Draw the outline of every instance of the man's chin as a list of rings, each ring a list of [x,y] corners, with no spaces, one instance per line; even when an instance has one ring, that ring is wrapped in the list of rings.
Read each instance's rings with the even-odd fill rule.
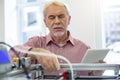
[[[55,33],[54,34],[55,37],[60,37],[64,36],[64,32],[57,32]]]

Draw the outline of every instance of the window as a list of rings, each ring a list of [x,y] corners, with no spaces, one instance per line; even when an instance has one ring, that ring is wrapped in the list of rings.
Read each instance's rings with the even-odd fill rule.
[[[42,32],[46,30],[41,30],[46,28],[44,27],[43,29],[42,24],[43,26],[42,21],[42,6],[41,6],[43,2],[42,1],[34,0],[18,0],[17,5],[18,3],[18,17],[19,23],[18,21],[19,26],[18,24],[20,31],[20,35],[21,39],[20,39],[21,41],[19,42],[25,43],[23,42],[27,41],[28,38],[33,36],[36,35],[36,36],[39,35],[43,35],[44,32]]]
[[[103,18],[103,24],[104,22],[103,26],[105,29],[105,40],[106,38],[105,42],[106,44],[104,45],[112,50],[108,53],[108,54],[105,59],[106,62],[110,64],[112,63],[113,64],[119,64],[120,62],[120,58],[119,60],[120,56],[120,0],[103,0],[103,10],[102,8],[103,12],[103,16],[102,14]],[[115,74],[110,71],[107,71],[106,70],[105,75],[108,75]]]
[[[120,40],[120,1],[119,0],[113,1],[115,0],[105,0],[104,2],[103,0],[104,5],[103,9],[104,7],[103,15],[103,19],[105,30],[106,42],[105,40],[106,44],[106,48],[107,47],[116,42],[119,42]]]

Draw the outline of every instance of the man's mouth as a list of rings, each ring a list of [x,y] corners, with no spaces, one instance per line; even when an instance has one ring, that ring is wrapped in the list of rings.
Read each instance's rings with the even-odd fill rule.
[[[52,29],[64,29],[61,27],[55,27]]]

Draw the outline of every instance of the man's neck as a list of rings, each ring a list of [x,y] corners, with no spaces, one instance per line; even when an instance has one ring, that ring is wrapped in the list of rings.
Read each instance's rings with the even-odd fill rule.
[[[68,39],[69,35],[67,33],[62,36],[56,37],[57,36],[52,37],[53,41],[57,44],[65,44]]]

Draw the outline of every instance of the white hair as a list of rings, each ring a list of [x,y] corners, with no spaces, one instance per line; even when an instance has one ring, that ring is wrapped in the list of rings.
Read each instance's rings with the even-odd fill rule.
[[[47,13],[45,13],[47,8],[52,5],[57,5],[58,6],[65,7],[66,11],[67,11],[68,15],[70,15],[68,6],[67,5],[67,4],[62,1],[58,0],[54,0],[46,2],[43,9],[43,14],[45,18],[46,14]]]

